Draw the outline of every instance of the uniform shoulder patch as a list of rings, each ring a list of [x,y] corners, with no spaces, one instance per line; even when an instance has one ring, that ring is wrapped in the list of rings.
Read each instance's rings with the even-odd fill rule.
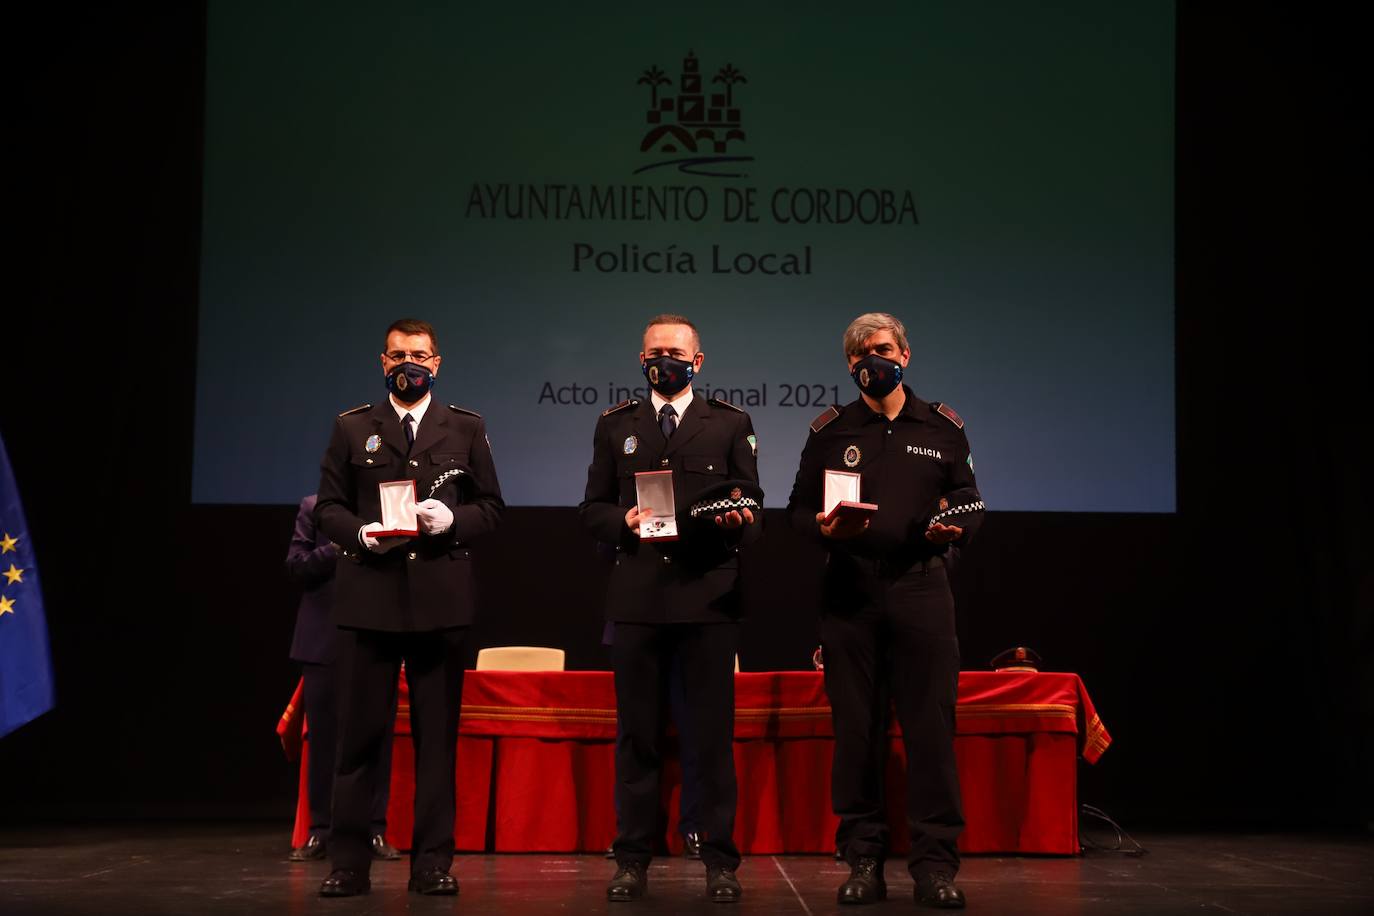
[[[811,421],[810,428],[813,433],[818,432],[841,414],[838,406],[832,405]]]
[[[737,412],[744,413],[744,409],[720,398],[710,397],[712,398],[708,398],[708,403],[714,406],[724,407]]]
[[[477,419],[482,419],[481,415],[477,412],[454,405],[448,404],[449,409],[457,413],[473,417]]]
[[[601,413],[603,417],[608,416],[617,412],[631,407],[636,406],[640,403],[638,399],[628,399],[608,408]]]
[[[362,412],[371,409],[372,405],[370,403],[366,403],[342,412],[338,414],[340,418]]]
[[[964,423],[960,416],[950,407],[946,404],[940,402],[936,402],[931,405],[933,410],[943,416],[955,425],[959,429],[963,429]]]

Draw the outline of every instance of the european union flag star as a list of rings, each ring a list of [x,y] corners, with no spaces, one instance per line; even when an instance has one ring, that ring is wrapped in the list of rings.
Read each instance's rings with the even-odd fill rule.
[[[0,556],[0,619],[0,738],[52,708],[55,700],[39,569],[18,489],[4,444],[0,441]]]

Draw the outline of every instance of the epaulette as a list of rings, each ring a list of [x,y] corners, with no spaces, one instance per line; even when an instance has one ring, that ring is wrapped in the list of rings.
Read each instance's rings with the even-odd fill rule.
[[[640,403],[638,399],[627,399],[614,406],[608,408],[602,412],[601,416],[605,417],[624,409],[631,407],[636,406]]]
[[[957,428],[962,429],[964,424],[960,416],[951,408],[946,404],[939,402],[934,402],[930,405],[934,411],[940,414],[954,424]]]
[[[733,410],[737,412],[744,413],[745,411],[741,408],[729,402],[719,398],[712,397],[707,399],[709,404],[726,408]]]
[[[448,404],[449,409],[457,413],[467,415],[478,419],[482,419],[481,415],[477,412],[450,404]]]
[[[372,405],[367,403],[342,412],[337,415],[341,418],[371,409]]]
[[[810,428],[813,433],[818,432],[841,414],[838,406],[832,405],[810,422]]]

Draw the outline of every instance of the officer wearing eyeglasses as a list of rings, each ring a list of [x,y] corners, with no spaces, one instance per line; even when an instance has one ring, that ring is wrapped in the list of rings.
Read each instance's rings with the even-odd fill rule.
[[[466,409],[434,403],[431,393],[441,364],[436,333],[429,323],[408,318],[389,325],[380,363],[388,394],[382,403],[363,405],[338,415],[323,461],[315,515],[319,528],[342,549],[336,580],[334,623],[341,629],[337,662],[340,677],[339,736],[330,855],[333,871],[320,887],[321,896],[353,896],[370,890],[369,811],[402,661],[410,693],[410,717],[416,767],[410,889],[422,894],[453,895],[459,890],[450,870],[454,848],[456,744],[463,676],[462,640],[473,619],[475,596],[469,544],[495,529],[504,506],[482,417]],[[383,530],[379,483],[412,480],[416,488],[418,534],[412,537],[377,536]],[[463,487],[443,487],[458,480]]]

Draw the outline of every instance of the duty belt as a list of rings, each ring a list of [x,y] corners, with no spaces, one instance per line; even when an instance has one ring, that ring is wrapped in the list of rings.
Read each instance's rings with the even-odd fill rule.
[[[911,572],[925,572],[930,569],[944,567],[945,563],[941,556],[914,556],[906,554],[881,558],[868,558],[849,555],[845,557],[845,561],[864,573],[886,579],[896,579]]]

